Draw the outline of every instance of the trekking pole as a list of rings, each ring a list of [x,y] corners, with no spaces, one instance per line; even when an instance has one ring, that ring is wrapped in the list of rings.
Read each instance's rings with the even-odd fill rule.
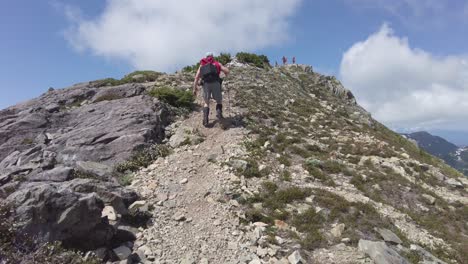
[[[230,90],[227,82],[226,85],[226,86],[228,97],[228,103],[229,115],[230,119],[232,117],[231,114],[231,103],[230,94]]]

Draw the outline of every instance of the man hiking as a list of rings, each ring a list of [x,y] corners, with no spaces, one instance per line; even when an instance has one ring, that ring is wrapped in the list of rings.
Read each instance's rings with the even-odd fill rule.
[[[229,75],[229,69],[225,67],[220,63],[214,59],[212,52],[207,52],[205,58],[201,59],[199,68],[196,74],[193,86],[193,94],[197,95],[199,80],[202,79],[204,104],[203,111],[203,122],[202,122],[205,127],[208,125],[209,117],[209,106],[210,98],[213,97],[216,102],[216,116],[219,120],[223,118],[222,111],[222,102],[221,81],[220,74],[222,71],[225,75]]]

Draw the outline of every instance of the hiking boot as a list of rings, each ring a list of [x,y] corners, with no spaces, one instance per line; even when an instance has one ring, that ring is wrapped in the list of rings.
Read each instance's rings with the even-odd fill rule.
[[[222,104],[217,104],[216,107],[216,116],[218,119],[222,119],[224,118],[222,114]]]
[[[209,109],[208,107],[204,107],[203,110],[203,123],[202,121],[203,126],[207,127],[209,120]]]

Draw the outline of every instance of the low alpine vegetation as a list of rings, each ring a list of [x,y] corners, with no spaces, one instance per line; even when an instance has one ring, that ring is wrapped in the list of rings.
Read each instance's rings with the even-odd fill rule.
[[[158,72],[152,71],[136,71],[126,75],[121,79],[120,80],[112,78],[108,78],[91,82],[91,84],[95,87],[113,86],[120,85],[128,83],[136,83],[151,82],[155,81],[159,78],[158,77],[162,75],[163,74]]]
[[[147,167],[149,165],[159,157],[165,157],[170,154],[170,150],[167,146],[156,144],[142,150],[136,152],[129,160],[119,164],[116,167],[116,171],[122,173],[134,172],[143,167]]]
[[[185,91],[164,86],[165,87],[157,87],[152,89],[149,93],[149,95],[157,98],[163,102],[175,107],[181,108],[192,109],[193,105],[195,99],[193,95],[190,91]]]
[[[220,55],[219,56],[215,56],[214,59],[223,65],[225,65],[232,61],[232,58],[230,53],[220,53]],[[182,72],[189,73],[195,73],[198,69],[200,65],[199,61],[197,64],[186,66],[182,69]]]
[[[268,57],[264,55],[258,55],[250,53],[242,52],[236,53],[236,57],[239,62],[244,63],[251,64],[259,68],[266,68],[270,66]]]

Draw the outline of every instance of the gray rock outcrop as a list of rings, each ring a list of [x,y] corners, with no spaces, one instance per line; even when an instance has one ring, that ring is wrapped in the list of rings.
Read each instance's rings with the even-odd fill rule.
[[[106,204],[111,205],[119,215],[128,214],[128,206],[137,199],[136,194],[124,189],[117,183],[114,167],[117,163],[125,161],[137,150],[162,141],[166,124],[170,116],[169,111],[156,99],[145,94],[145,86],[137,84],[127,84],[118,86],[97,88],[91,83],[81,83],[66,89],[50,90],[38,98],[0,111],[0,197],[15,207],[14,216],[19,228],[19,232],[35,237],[37,242],[43,242],[59,240],[71,246],[80,248],[93,249],[107,245],[117,231],[102,218],[102,210]]]
[[[385,242],[378,242],[365,240],[361,239],[358,244],[358,247],[360,251],[365,253],[370,256],[371,259],[377,264],[408,264],[408,261],[402,257],[394,250],[386,245]]]

